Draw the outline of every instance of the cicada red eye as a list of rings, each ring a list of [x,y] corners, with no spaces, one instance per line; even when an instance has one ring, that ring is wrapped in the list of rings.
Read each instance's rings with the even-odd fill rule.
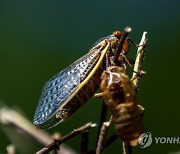
[[[114,31],[113,34],[114,36],[119,38],[120,37],[122,33],[119,31]]]

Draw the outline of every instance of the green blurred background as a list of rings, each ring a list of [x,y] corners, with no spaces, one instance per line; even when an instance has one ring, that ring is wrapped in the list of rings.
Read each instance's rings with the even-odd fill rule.
[[[180,46],[179,42],[180,32],[180,1],[161,0],[157,1],[153,0],[149,1],[140,0],[122,1],[116,0],[112,1],[106,0],[102,1],[92,0],[69,0],[37,1],[33,0],[29,1],[10,1],[0,0],[0,100],[7,104],[8,106],[17,107],[32,121],[34,113],[43,85],[50,77],[58,72],[86,53],[98,39],[109,34],[118,29],[123,30],[125,26],[130,25],[133,30],[130,36],[134,41],[139,42],[143,31],[148,31],[148,47],[143,68],[147,71],[147,75],[141,80],[141,85],[138,97],[139,103],[146,108],[146,113],[144,118],[146,131],[150,131],[153,136],[165,136],[180,137],[180,126],[179,122],[180,116],[179,85],[179,68]],[[101,108],[101,101],[96,101],[92,99],[71,118],[65,122],[49,130],[50,133],[57,131],[63,134],[67,133],[73,129],[80,126],[89,121],[98,122]],[[145,149],[135,148],[132,153],[169,153],[173,151],[180,151],[180,146],[177,144],[155,144],[155,140],[152,145]],[[103,153],[121,153],[121,145],[119,139]],[[4,133],[0,130],[0,152],[5,152],[5,146],[10,142]],[[67,142],[71,147],[78,151],[80,138],[79,136]],[[93,148],[97,130],[91,128],[90,135],[90,148]]]

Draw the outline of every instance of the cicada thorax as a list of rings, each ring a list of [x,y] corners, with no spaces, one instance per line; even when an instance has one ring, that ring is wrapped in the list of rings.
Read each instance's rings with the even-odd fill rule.
[[[109,67],[103,72],[102,77],[101,88],[103,92],[103,97],[107,106],[107,107],[110,111],[112,115],[112,121],[115,125],[115,129],[120,138],[124,141],[128,143],[133,146],[136,146],[138,143],[138,139],[139,135],[143,132],[143,122],[142,118],[143,118],[144,109],[140,106],[137,103],[136,94],[136,90],[133,84],[129,78],[125,71],[122,67],[114,66],[110,66],[112,67]]]

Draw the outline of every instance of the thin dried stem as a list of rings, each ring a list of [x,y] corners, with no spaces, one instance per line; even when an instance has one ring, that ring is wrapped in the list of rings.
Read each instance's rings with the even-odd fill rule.
[[[44,154],[51,151],[55,149],[56,149],[60,150],[59,149],[60,144],[74,137],[75,136],[76,136],[89,129],[96,126],[97,125],[92,123],[88,123],[86,124],[81,127],[74,130],[68,134],[62,137],[58,140],[54,140],[52,143],[42,149],[35,154]]]
[[[25,135],[37,141],[43,145],[46,145],[53,141],[52,140],[51,136],[50,136],[44,132],[37,129],[21,114],[17,111],[16,110],[5,107],[2,107],[0,110],[0,124],[1,124],[7,127],[12,128],[15,130],[19,130],[19,132],[23,132],[24,134],[22,135]]]
[[[49,144],[53,141],[52,136],[45,132],[46,131],[39,130],[34,127],[31,122],[26,119],[21,113],[16,110],[12,108],[7,107],[3,104],[1,102],[0,107],[0,125],[3,127],[1,127],[7,135],[9,139],[10,139],[12,143],[13,141],[15,148],[23,153],[31,152],[29,151],[31,150],[28,146],[26,140],[32,141],[30,140],[34,141],[35,144],[39,144],[43,146],[47,146]],[[66,153],[67,154],[73,154],[76,152],[69,147],[63,144],[61,146],[61,152],[58,152],[58,154]],[[19,146],[17,146],[24,142],[24,146],[27,146],[27,148],[24,148]],[[16,135],[16,140],[14,140],[15,138]]]
[[[105,138],[109,127],[111,122],[109,120],[108,122],[104,122],[101,128],[100,135],[99,133],[99,138],[96,150],[96,154],[101,154],[102,153],[105,141]]]
[[[121,37],[116,50],[114,55],[114,59],[113,60],[114,64],[118,64],[119,61],[118,60],[119,56],[122,51],[124,42],[128,35],[131,31],[132,29],[130,27],[126,27],[125,30],[125,31],[122,37]]]
[[[99,133],[100,135],[101,128],[103,124],[103,122],[107,121],[106,120],[107,108],[103,100],[102,106],[100,120],[99,125],[97,138],[96,143],[96,148],[98,143],[99,137]]]
[[[8,145],[6,149],[7,149],[7,154],[15,154],[16,153],[15,150],[15,146],[11,144],[12,145]]]
[[[132,145],[131,147],[128,143],[124,142],[123,143],[123,154],[132,154]]]
[[[147,32],[143,32],[143,34],[140,42],[139,45],[137,52],[135,63],[134,67],[134,71],[135,71],[132,76],[133,82],[136,87],[139,88],[139,84],[140,76],[137,75],[139,74],[143,74],[141,73],[142,69],[141,71],[142,67],[142,64],[144,59],[145,51],[147,44],[147,37],[146,39]]]

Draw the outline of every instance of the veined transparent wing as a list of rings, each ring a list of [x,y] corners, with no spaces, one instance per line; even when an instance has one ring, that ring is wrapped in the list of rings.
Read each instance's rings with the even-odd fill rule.
[[[98,48],[94,48],[89,52],[83,56],[73,63],[68,67],[60,72],[54,76],[48,81],[46,83],[43,89],[36,109],[34,117],[34,123],[35,125],[39,125],[43,123],[54,115],[58,109],[72,94],[77,88],[80,83],[85,79],[93,67],[92,66],[93,64],[95,59],[99,57],[101,51],[104,47],[102,46]]]

